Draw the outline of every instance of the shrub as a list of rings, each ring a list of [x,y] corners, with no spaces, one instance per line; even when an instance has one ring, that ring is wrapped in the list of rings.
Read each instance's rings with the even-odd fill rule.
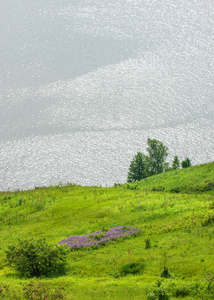
[[[168,293],[167,292],[166,288],[160,285],[161,286],[157,286],[151,293],[147,295],[147,300],[169,300],[170,298]]]
[[[183,161],[181,162],[182,168],[187,168],[191,166],[191,162],[189,158],[188,157]]]
[[[151,244],[150,239],[146,238],[148,239],[145,239],[145,249],[150,249],[151,248]]]
[[[210,215],[202,222],[202,226],[204,226],[204,227],[209,225],[214,222],[214,215]]]
[[[142,273],[142,272],[144,268],[144,264],[139,262],[132,262],[127,264],[126,264],[122,266],[120,270],[120,274],[121,276],[125,276],[129,274],[134,275],[141,273]]]
[[[179,160],[177,155],[173,157],[175,158],[174,159],[172,163],[172,169],[175,170],[180,168],[180,160]]]
[[[94,239],[97,241],[99,241],[103,238],[105,234],[96,234],[98,235],[94,235]]]
[[[209,206],[209,209],[214,209],[214,201],[212,201]]]
[[[161,272],[161,277],[168,278],[172,277],[171,276],[171,274],[169,272],[168,268],[164,266],[164,269],[162,273]]]
[[[180,187],[175,187],[169,190],[171,191],[169,192],[174,193],[180,193],[181,191]]]
[[[174,293],[174,296],[177,297],[185,297],[189,295],[190,293],[189,289],[187,287],[183,286],[179,287],[177,287]]]
[[[163,191],[166,189],[162,186],[156,186],[158,187],[154,186],[152,189],[152,191]]]
[[[67,248],[54,245],[48,244],[45,239],[33,240],[34,239],[29,240],[25,239],[26,240],[19,240],[16,245],[9,246],[6,252],[6,260],[9,265],[14,267],[20,275],[28,278],[33,277],[41,277],[54,276],[62,274],[65,274]]]
[[[138,184],[139,183],[135,183],[129,184],[128,182],[127,187],[127,189],[134,190],[139,190],[140,188]]]
[[[214,181],[206,180],[204,184],[203,190],[201,191],[208,191],[213,189],[214,187]]]

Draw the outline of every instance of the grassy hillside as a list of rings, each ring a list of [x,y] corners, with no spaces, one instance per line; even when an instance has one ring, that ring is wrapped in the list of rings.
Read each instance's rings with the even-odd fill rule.
[[[202,193],[196,193],[196,186],[202,186],[213,178],[214,163],[210,163],[184,170],[175,171],[149,178],[140,183],[140,188],[136,190],[127,189],[125,186],[113,188],[85,187],[72,185],[43,188],[39,188],[30,191],[8,192],[0,193],[0,298],[5,299],[12,299],[6,292],[1,292],[8,285],[11,292],[23,289],[23,284],[33,281],[36,285],[40,282],[48,284],[49,289],[57,288],[63,285],[68,299],[147,299],[146,293],[157,289],[157,285],[161,285],[169,294],[171,300],[183,295],[187,299],[214,299],[214,255],[213,251],[214,243],[214,205],[213,186]],[[129,225],[140,228],[143,232],[138,236],[112,242],[97,249],[88,249],[69,252],[67,261],[68,269],[66,276],[55,278],[29,280],[18,277],[14,270],[5,264],[5,251],[9,245],[16,243],[18,238],[30,237],[37,238],[44,237],[54,245],[64,238],[71,236],[90,234],[103,228],[107,229],[121,225]],[[120,271],[132,263],[138,264],[142,267],[137,275],[129,274],[125,275]],[[164,267],[168,268],[171,278],[161,277]],[[181,187],[181,193],[174,193],[166,192],[177,186]],[[164,187],[165,191],[151,191],[155,185]]]
[[[203,193],[205,192],[214,195],[214,162],[210,163],[204,164],[197,166],[193,166],[189,168],[185,169],[172,170],[168,172],[153,176],[147,178],[138,183],[126,184],[125,187],[132,189],[142,189],[152,191],[165,191],[175,193]]]

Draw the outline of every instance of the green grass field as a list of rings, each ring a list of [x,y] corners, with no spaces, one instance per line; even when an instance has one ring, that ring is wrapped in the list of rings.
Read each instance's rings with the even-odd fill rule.
[[[13,299],[7,293],[3,291],[5,286],[9,286],[9,291],[22,291],[22,284],[32,282],[36,283],[41,282],[48,283],[50,290],[63,286],[68,299],[147,299],[146,293],[155,289],[157,284],[166,289],[172,300],[182,296],[186,299],[214,299],[214,166],[214,162],[182,170],[172,171],[145,179],[137,184],[116,185],[112,188],[90,187],[84,187],[72,185],[43,188],[28,191],[6,192],[0,193],[0,299]],[[97,249],[88,249],[69,252],[67,260],[68,269],[66,276],[42,279],[30,279],[19,278],[15,271],[5,263],[5,249],[19,239],[28,237],[37,239],[43,237],[49,242],[55,244],[64,238],[76,235],[83,235],[121,225],[130,225],[142,229],[142,235],[112,242]],[[131,263],[140,263],[143,267],[137,275],[128,274],[124,277],[120,272],[125,265]],[[171,278],[160,277],[164,267],[168,268]],[[145,239],[150,241],[151,248],[146,249]]]

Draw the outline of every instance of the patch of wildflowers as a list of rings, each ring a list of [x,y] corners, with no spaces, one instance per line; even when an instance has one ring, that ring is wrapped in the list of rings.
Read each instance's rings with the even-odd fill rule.
[[[129,226],[121,226],[113,227],[108,230],[100,230],[93,233],[82,236],[72,236],[64,239],[59,242],[58,244],[67,244],[67,246],[73,250],[76,249],[93,247],[97,247],[105,244],[111,241],[115,241],[116,240],[125,238],[130,236],[134,236],[138,235],[141,231],[137,227],[133,227],[128,225]]]

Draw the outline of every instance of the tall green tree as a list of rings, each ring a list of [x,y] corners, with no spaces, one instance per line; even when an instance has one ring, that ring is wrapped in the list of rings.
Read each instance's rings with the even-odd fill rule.
[[[146,177],[146,169],[147,169],[146,165],[146,161],[147,159],[145,155],[139,152],[134,156],[134,159],[132,160],[129,168],[127,181],[130,182],[140,181],[142,179]]]
[[[180,168],[180,162],[178,158],[178,156],[174,156],[174,159],[172,163],[172,169],[176,170],[176,169]]]
[[[189,158],[187,156],[186,159],[181,162],[182,168],[187,168],[191,166],[191,162]]]
[[[155,139],[152,139],[154,140],[148,138],[147,143],[148,145],[147,150],[149,155],[149,159],[150,175],[153,175],[161,173],[165,171],[167,166],[166,159],[166,158],[168,155],[168,147],[164,146],[162,142]]]

